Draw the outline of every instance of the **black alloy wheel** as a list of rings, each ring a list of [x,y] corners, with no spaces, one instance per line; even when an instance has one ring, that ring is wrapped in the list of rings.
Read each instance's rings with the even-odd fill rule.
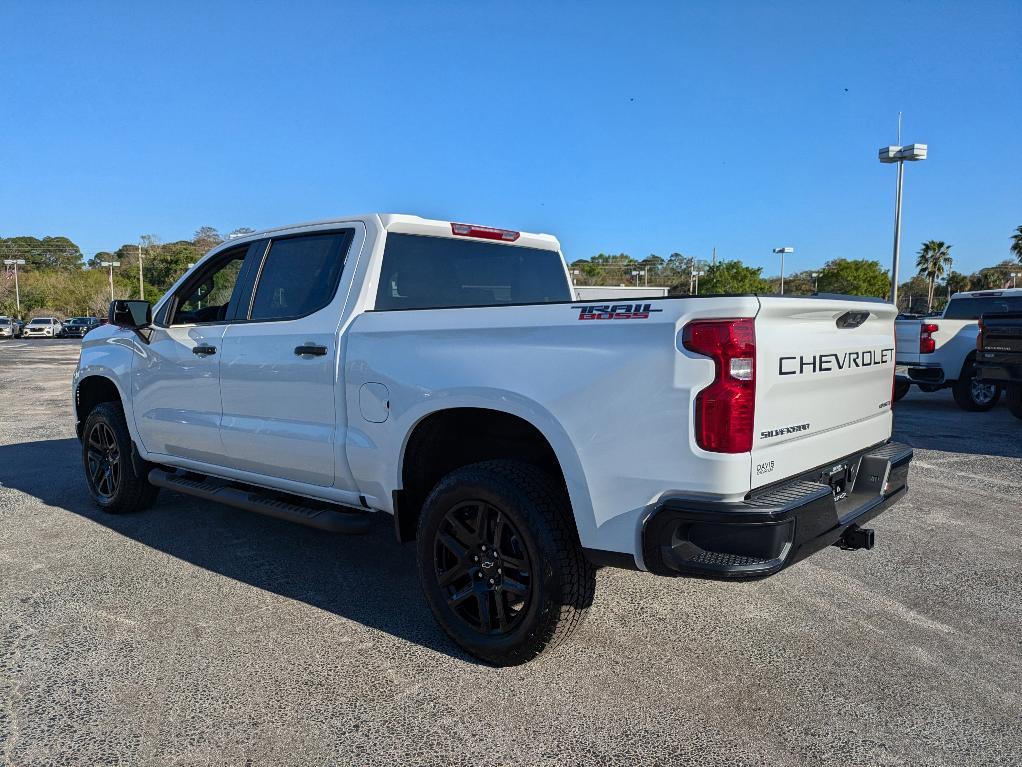
[[[472,628],[483,634],[503,634],[516,628],[529,606],[533,589],[532,563],[519,532],[511,520],[493,505],[478,500],[464,502],[450,509],[442,520],[434,544],[434,565],[437,582],[450,609]]]
[[[91,487],[99,500],[109,502],[116,496],[121,476],[121,458],[116,437],[108,424],[102,421],[96,421],[87,435],[87,471]]]

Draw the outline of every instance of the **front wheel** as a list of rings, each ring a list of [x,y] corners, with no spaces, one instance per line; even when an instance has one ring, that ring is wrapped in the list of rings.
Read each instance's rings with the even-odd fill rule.
[[[500,666],[521,664],[565,640],[581,622],[592,600],[595,586],[595,570],[584,558],[564,492],[541,470],[519,461],[495,460],[470,465],[451,472],[438,483],[424,504],[417,534],[418,562],[425,598],[440,625],[457,644],[476,657]]]
[[[144,465],[141,477],[135,470],[135,464],[132,460],[132,444],[123,412],[117,403],[105,402],[96,406],[87,416],[83,430],[82,449],[83,464],[90,493],[98,506],[109,513],[123,513],[142,510],[150,505],[156,497],[159,489],[149,483]]]
[[[961,377],[952,386],[953,397],[956,403],[961,409],[972,412],[985,412],[991,410],[999,401],[1001,394],[1001,388],[994,384],[983,383],[978,380],[975,367],[971,364],[966,367]]]

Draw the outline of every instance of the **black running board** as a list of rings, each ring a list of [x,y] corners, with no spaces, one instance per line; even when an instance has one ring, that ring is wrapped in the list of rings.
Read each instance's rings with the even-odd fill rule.
[[[368,513],[356,510],[346,511],[338,507],[308,506],[271,497],[254,489],[244,489],[233,485],[226,481],[211,478],[197,479],[184,475],[159,469],[151,469],[148,479],[153,485],[196,497],[329,532],[352,534],[360,534],[368,531],[371,521]]]

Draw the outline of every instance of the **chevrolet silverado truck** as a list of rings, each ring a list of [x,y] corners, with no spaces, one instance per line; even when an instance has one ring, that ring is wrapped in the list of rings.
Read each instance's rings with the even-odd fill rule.
[[[986,314],[980,320],[977,341],[976,365],[978,377],[984,382],[1004,389],[1009,410],[1017,418],[1022,419],[1022,311]]]
[[[976,364],[976,347],[980,316],[988,312],[1022,311],[1022,289],[1006,289],[957,293],[952,295],[941,316],[896,321],[896,370],[895,400],[906,395],[914,383],[924,392],[933,392],[949,387],[957,405],[965,411],[988,411],[998,404],[1002,388],[995,383],[978,379]]]
[[[595,567],[616,565],[661,575],[743,579],[769,576],[823,548],[871,549],[874,531],[861,527],[904,495],[912,449],[891,441],[895,308],[889,304],[836,297],[722,296],[602,301],[574,300],[568,271],[555,237],[402,215],[370,215],[262,231],[218,245],[185,274],[159,302],[114,301],[107,324],[85,335],[72,387],[86,485],[98,506],[113,514],[144,509],[162,488],[329,531],[365,532],[374,516],[391,515],[397,540],[415,543],[424,597],[442,628],[466,651],[493,664],[521,664],[573,632],[593,599]]]

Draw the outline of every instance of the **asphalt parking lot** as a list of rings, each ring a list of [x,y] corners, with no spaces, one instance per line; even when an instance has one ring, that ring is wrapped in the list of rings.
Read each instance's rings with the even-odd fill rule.
[[[164,492],[154,509],[135,516],[105,516],[88,500],[69,403],[69,381],[77,356],[78,341],[3,341],[0,346],[0,747],[6,765],[142,764],[309,765],[315,764],[938,765],[1018,764],[1022,753],[1022,425],[1002,406],[985,415],[959,412],[948,393],[912,393],[896,407],[896,437],[917,447],[908,499],[874,522],[878,545],[871,553],[829,550],[768,580],[743,584],[663,579],[627,571],[601,570],[592,612],[572,643],[524,667],[497,669],[477,664],[445,640],[419,594],[412,548],[395,544],[388,517],[364,537],[338,537]]]

